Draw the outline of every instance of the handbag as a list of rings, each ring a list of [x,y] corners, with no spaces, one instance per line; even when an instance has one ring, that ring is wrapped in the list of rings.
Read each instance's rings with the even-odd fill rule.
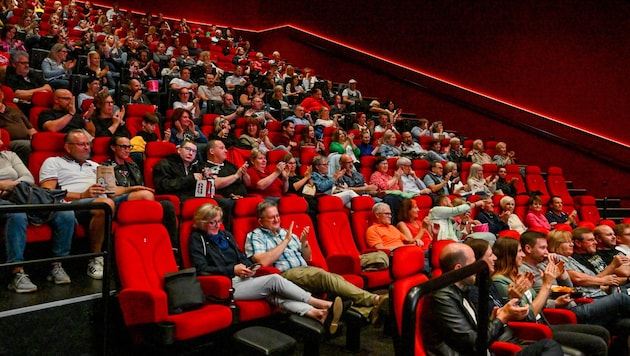
[[[311,184],[305,184],[302,189],[302,194],[308,196],[315,196],[316,192],[316,188],[315,185]]]
[[[33,184],[27,182],[21,181],[12,189],[11,193],[7,196],[6,200],[18,205],[31,204],[56,204],[61,202],[67,194],[67,190],[51,190],[39,187]],[[44,224],[50,221],[55,213],[55,211],[34,211],[27,213],[27,217],[30,222],[35,225],[39,225]]]
[[[183,312],[198,309],[204,305],[205,297],[199,281],[196,275],[196,269],[193,267],[181,270],[164,274],[164,288],[167,295],[169,314],[179,314]]]

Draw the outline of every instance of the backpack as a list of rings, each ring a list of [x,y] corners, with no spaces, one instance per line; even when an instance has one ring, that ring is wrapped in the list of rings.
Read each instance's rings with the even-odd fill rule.
[[[33,184],[22,181],[15,186],[6,200],[18,205],[31,204],[37,205],[40,204],[53,204],[60,203],[61,201],[67,194],[67,190],[51,190],[39,187]],[[28,220],[33,224],[38,225],[44,224],[50,221],[56,211],[33,211],[27,213]]]

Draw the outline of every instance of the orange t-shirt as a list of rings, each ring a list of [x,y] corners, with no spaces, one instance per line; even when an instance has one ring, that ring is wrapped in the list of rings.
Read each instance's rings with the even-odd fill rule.
[[[376,244],[382,243],[385,249],[392,249],[398,247],[403,246],[405,238],[403,234],[393,225],[387,225],[375,223],[367,229],[366,236],[366,242],[368,247],[373,248]]]

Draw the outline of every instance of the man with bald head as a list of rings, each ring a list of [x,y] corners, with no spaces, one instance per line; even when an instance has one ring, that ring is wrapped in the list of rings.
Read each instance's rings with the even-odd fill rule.
[[[467,292],[475,286],[475,274],[442,289],[427,297],[421,316],[424,325],[432,325],[421,330],[425,348],[431,354],[454,355],[475,353],[478,326],[477,322],[478,318],[474,303],[470,302]],[[509,330],[507,322],[524,319],[528,312],[528,306],[518,306],[518,299],[513,299],[502,307],[495,310],[488,324],[487,336],[488,346],[495,341],[501,341],[519,344],[518,340]],[[475,254],[470,246],[460,243],[452,243],[445,246],[441,252],[439,262],[441,268],[445,273],[465,267],[475,262]],[[562,348],[552,340],[541,340],[523,349],[518,355],[562,355]]]
[[[121,96],[121,105],[134,104],[146,104],[151,105],[153,104],[147,95],[143,93],[141,83],[136,79],[131,79],[128,83],[127,87],[128,93]]]
[[[626,256],[626,254],[616,249],[617,241],[615,231],[610,226],[606,225],[599,225],[593,230],[593,234],[597,242],[597,249],[596,254],[599,255],[606,264],[611,264],[614,259],[616,255]],[[630,269],[628,272],[630,273]]]
[[[38,121],[39,131],[46,131],[67,133],[73,130],[80,129],[86,130],[90,135],[95,136],[95,127],[89,116],[90,111],[80,115],[75,106],[75,98],[69,90],[65,89],[58,89],[54,91],[53,102],[53,109],[43,111],[39,114]]]

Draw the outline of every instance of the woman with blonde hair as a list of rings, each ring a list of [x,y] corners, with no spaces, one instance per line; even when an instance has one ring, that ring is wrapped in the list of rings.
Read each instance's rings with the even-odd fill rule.
[[[65,45],[66,44],[58,43],[53,45],[47,58],[43,60],[41,65],[43,73],[44,79],[54,90],[59,89],[69,89],[69,81],[72,71],[76,64],[76,60],[67,60],[67,55],[69,51]]]
[[[498,176],[489,176],[484,178],[483,173],[483,167],[479,164],[475,163],[471,165],[468,177],[467,183],[469,191],[477,193],[478,192],[482,192],[488,195],[493,195],[496,190],[496,183],[498,179]]]
[[[508,217],[507,223],[510,229],[517,231],[521,234],[525,232],[527,228],[520,219],[517,214],[514,213],[515,203],[515,199],[509,196],[504,196],[499,203],[501,212],[508,211],[510,212],[509,219]]]
[[[265,299],[270,303],[290,312],[317,320],[328,328],[331,333],[336,332],[339,318],[343,312],[343,306],[340,298],[336,298],[334,302],[316,298],[293,283],[278,274],[270,274],[257,277],[255,272],[260,266],[244,255],[238,248],[232,234],[228,231],[220,229],[223,216],[221,208],[212,204],[204,204],[195,211],[193,222],[193,229],[189,241],[190,260],[200,275],[222,275],[231,278],[235,300],[250,300]],[[308,226],[302,234],[308,233]]]

